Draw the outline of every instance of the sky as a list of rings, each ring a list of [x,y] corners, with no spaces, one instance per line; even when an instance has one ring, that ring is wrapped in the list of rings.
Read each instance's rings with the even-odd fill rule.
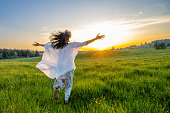
[[[51,32],[58,31],[63,31],[67,29],[72,32],[72,36],[71,41],[75,41],[80,42],[88,40],[94,38],[98,33],[106,35],[104,40],[98,40],[95,42],[90,44],[82,50],[98,49],[102,50],[112,46],[117,47],[122,47],[140,43],[149,42],[153,40],[164,39],[170,39],[170,0],[0,0],[0,48],[17,49],[45,50],[43,47],[36,47],[32,46],[32,42],[38,42],[43,44],[49,42],[49,37]]]

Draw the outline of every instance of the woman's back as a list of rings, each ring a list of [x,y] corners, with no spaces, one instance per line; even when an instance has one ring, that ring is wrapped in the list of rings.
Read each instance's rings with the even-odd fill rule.
[[[86,45],[86,41],[84,42],[74,42],[68,43],[65,47],[57,49],[52,47],[51,42],[49,42],[46,44],[44,44],[45,49],[44,53],[42,57],[42,60],[35,66],[44,72],[48,77],[53,78],[54,78],[63,74],[73,69],[75,70],[76,67],[75,66],[74,60],[79,50],[82,46]]]

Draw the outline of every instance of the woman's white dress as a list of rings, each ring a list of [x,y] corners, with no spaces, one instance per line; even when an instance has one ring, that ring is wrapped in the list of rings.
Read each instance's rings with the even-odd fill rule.
[[[61,75],[63,75],[69,71],[73,69],[75,70],[76,68],[74,61],[75,58],[78,52],[82,46],[85,46],[87,41],[83,42],[72,42],[65,46],[64,48],[60,49],[55,49],[51,46],[51,42],[44,44],[45,49],[41,60],[36,66],[39,69],[46,75],[50,78],[52,79],[54,78],[58,79]]]

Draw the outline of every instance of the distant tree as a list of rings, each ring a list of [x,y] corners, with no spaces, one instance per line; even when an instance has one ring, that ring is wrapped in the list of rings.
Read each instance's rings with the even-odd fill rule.
[[[9,58],[13,58],[14,54],[14,51],[10,49],[9,52]]]
[[[21,50],[20,53],[21,53],[21,57],[24,56],[25,56],[24,50]]]
[[[170,43],[167,43],[167,46],[170,46]]]
[[[18,56],[18,55],[16,51],[14,52],[14,56],[12,57],[17,58]]]
[[[26,57],[30,57],[31,54],[29,50],[24,51],[26,52]]]
[[[40,56],[40,55],[39,51],[35,50],[37,51],[27,50],[13,49],[0,49],[0,59],[12,58],[23,57],[35,57]]]
[[[4,58],[8,58],[8,50],[7,49],[3,49],[2,56]]]
[[[35,57],[40,56],[38,51],[36,49],[35,53]]]
[[[157,49],[166,49],[166,43],[163,42],[159,43],[156,42],[154,45],[154,48]]]
[[[111,50],[115,50],[115,48],[113,46]]]
[[[166,49],[166,43],[163,42],[159,44],[161,49]]]
[[[2,53],[0,53],[0,59],[3,59]]]
[[[35,57],[35,52],[33,51],[30,52],[30,57]]]

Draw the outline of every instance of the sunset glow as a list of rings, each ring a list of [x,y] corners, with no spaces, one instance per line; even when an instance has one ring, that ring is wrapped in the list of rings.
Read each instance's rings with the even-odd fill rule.
[[[50,41],[49,38],[50,33],[56,31],[64,31],[67,29],[72,32],[72,37],[70,41],[82,42],[94,38],[99,33],[106,36],[103,40],[98,40],[92,43],[87,46],[85,46],[80,50],[99,50],[108,49],[112,47],[117,48],[126,47],[135,44],[139,44],[156,40],[165,39],[170,39],[170,0],[142,0],[138,1],[130,0],[102,0],[94,1],[96,0],[72,1],[65,1],[57,0],[53,1],[31,0],[26,1],[16,0],[15,1],[9,0],[1,0],[0,3],[0,48],[15,49],[27,49],[43,51],[45,49],[42,47],[36,47],[32,46],[32,43],[37,42],[44,44]]]
[[[131,32],[128,30],[131,28],[125,25],[116,24],[111,22],[103,22],[105,23],[100,23],[86,26],[80,30],[74,31],[73,32],[73,37],[71,38],[75,39],[79,37],[81,37],[81,40],[87,40],[89,37],[89,39],[95,37],[99,32],[101,35],[105,35],[105,38],[101,40],[99,40],[91,44],[89,44],[90,47],[95,48],[101,50],[105,49],[109,47],[121,44],[128,41],[126,40],[128,39],[124,39],[131,36]]]

